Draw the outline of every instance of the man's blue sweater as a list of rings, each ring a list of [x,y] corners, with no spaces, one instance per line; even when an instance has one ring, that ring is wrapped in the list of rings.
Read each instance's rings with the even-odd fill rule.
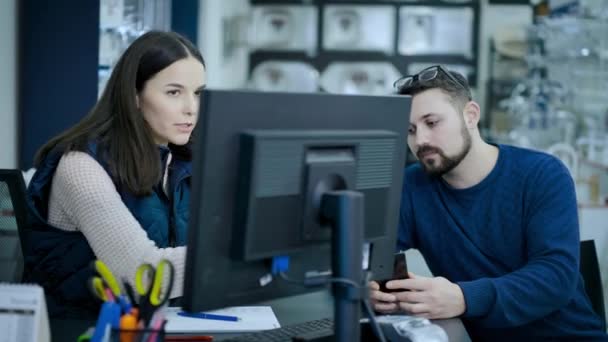
[[[547,154],[500,144],[497,163],[489,175],[477,185],[466,189],[453,189],[441,178],[427,175],[418,163],[406,168],[401,207],[398,249],[416,248],[420,250],[433,274],[444,277],[460,286],[464,294],[466,309],[462,319],[473,340],[550,339],[569,337],[579,341],[594,338],[608,340],[598,316],[593,312],[579,272],[579,230],[576,200],[573,182],[569,172],[559,160]]]

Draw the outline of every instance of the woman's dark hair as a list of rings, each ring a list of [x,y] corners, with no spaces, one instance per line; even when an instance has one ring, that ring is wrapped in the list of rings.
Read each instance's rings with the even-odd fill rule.
[[[36,154],[35,164],[38,168],[49,153],[66,153],[70,151],[79,151],[86,152],[90,143],[97,143],[97,155],[108,167],[114,183],[121,189],[125,189],[136,195],[146,195],[151,193],[154,186],[160,182],[162,171],[159,151],[153,139],[151,129],[136,104],[136,95],[142,91],[146,82],[156,74],[176,61],[189,57],[195,58],[205,66],[204,59],[194,44],[184,37],[173,32],[150,31],[137,38],[126,50],[116,64],[100,98],[94,107],[80,122],[47,142]],[[191,159],[191,141],[183,146],[169,145],[174,157],[187,160]]]

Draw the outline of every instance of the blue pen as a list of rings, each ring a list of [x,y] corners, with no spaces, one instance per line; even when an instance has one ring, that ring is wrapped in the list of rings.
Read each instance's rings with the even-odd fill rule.
[[[230,321],[234,322],[239,321],[239,318],[235,316],[222,315],[205,313],[193,313],[182,311],[181,311],[177,313],[179,316],[195,318],[206,319],[215,320]]]
[[[105,337],[107,341],[106,331],[107,333],[107,326],[117,329],[119,328],[119,324],[121,308],[119,304],[111,301],[107,301],[102,304],[99,315],[93,335],[91,338],[91,342],[99,342],[104,341]]]

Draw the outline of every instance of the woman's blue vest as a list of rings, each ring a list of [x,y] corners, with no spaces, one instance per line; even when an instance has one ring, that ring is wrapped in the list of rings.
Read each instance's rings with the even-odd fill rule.
[[[50,153],[37,170],[27,189],[28,223],[27,228],[20,232],[22,241],[25,267],[23,281],[41,284],[45,291],[49,313],[52,317],[80,317],[97,315],[100,303],[93,297],[87,286],[88,279],[94,274],[90,264],[96,257],[82,232],[67,231],[54,227],[48,223],[48,205],[52,179],[63,153]],[[191,162],[178,159],[174,157],[169,168],[169,197],[162,191],[161,184],[155,187],[153,193],[148,196],[136,196],[126,191],[119,191],[123,202],[138,221],[149,237],[159,248],[182,246],[186,244],[189,209]],[[107,166],[98,156],[96,146],[91,144],[87,152],[100,163],[109,174]],[[169,148],[159,147],[162,165],[166,165]]]

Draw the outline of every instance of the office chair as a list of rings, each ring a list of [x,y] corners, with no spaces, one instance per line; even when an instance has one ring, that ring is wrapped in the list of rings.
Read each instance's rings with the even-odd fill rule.
[[[591,302],[594,311],[599,315],[602,320],[604,327],[606,327],[606,319],[604,303],[603,291],[602,287],[600,269],[594,240],[586,240],[581,241],[580,250],[580,271],[583,278],[586,292]]]
[[[20,170],[6,169],[0,169],[0,282],[20,282],[23,269],[23,258],[19,235],[19,229],[24,227],[26,223],[25,185],[22,174]]]

